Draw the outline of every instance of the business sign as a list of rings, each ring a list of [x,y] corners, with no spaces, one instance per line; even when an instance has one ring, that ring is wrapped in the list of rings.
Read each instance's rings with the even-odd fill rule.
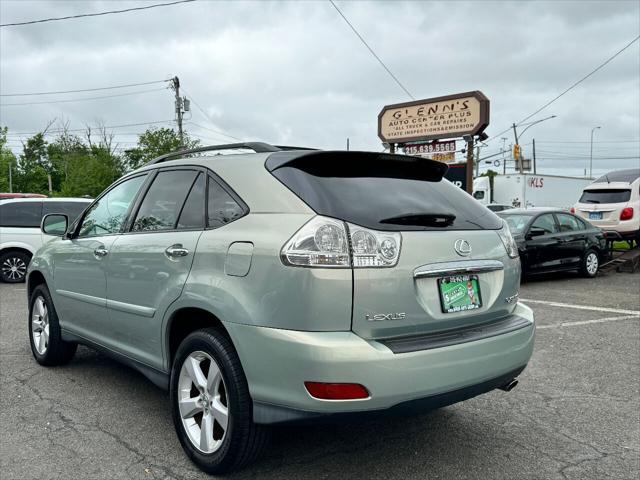
[[[462,137],[464,135],[476,135],[482,132],[489,124],[489,100],[479,91],[464,93],[384,106],[378,117],[378,136],[383,142],[392,143],[398,143]]]
[[[466,191],[466,172],[467,167],[466,163],[458,163],[456,164],[450,164],[448,169],[444,176],[448,180],[458,187],[465,191]]]
[[[402,147],[405,154],[410,155],[440,154],[443,153],[454,153],[456,149],[456,143],[454,139],[453,141],[423,143],[406,144]]]

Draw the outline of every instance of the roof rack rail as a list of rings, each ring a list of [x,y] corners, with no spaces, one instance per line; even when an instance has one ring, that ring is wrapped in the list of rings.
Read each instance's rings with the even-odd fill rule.
[[[290,147],[278,147],[262,142],[246,142],[244,143],[240,143],[217,145],[207,146],[190,149],[181,150],[162,155],[151,160],[145,165],[151,165],[164,162],[178,157],[190,154],[203,152],[224,150],[241,149],[249,149],[253,150],[257,153],[276,152],[286,149],[293,149]]]

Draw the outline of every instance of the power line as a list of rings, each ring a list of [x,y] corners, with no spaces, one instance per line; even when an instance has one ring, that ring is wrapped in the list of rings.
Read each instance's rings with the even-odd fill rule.
[[[183,88],[184,92],[190,100],[193,103],[209,122],[215,125],[215,123],[207,113],[187,91]],[[220,130],[203,127],[193,122],[189,122],[198,127],[218,134],[235,140],[241,141],[243,140],[239,138],[221,131]]]
[[[369,51],[376,59],[380,64],[400,87],[412,100],[415,100],[414,96],[407,89],[391,71],[374,51],[362,36],[346,17],[343,13],[334,2],[333,0],[329,0],[332,5],[348,25],[355,34],[361,41]]]
[[[135,126],[150,125],[173,123],[175,121],[172,119],[168,120],[126,124],[107,126],[100,126],[92,127],[97,129],[100,128],[109,129],[129,127]],[[82,132],[86,131],[86,126],[85,128],[73,129],[63,129],[47,130],[46,135],[69,132]],[[35,135],[43,132],[39,131],[33,132],[12,132],[11,135],[19,135],[26,136]]]
[[[558,95],[546,103],[531,114],[516,123],[516,126],[519,126],[525,121],[534,116],[546,108],[581,83],[590,77],[609,63],[633,44],[640,39],[640,35],[632,40],[621,49],[598,66],[593,70],[571,85]],[[488,141],[492,140],[511,130],[512,127],[509,127],[492,137]]]
[[[31,96],[35,96],[55,94],[59,94],[76,93],[85,92],[106,90],[148,85],[168,82],[171,80],[157,80],[155,81],[144,82],[131,84],[117,85],[104,87],[81,89],[75,90],[43,92],[27,93],[0,94],[0,97]]]
[[[61,17],[48,18],[37,20],[4,24],[0,24],[0,27],[17,26],[34,24],[47,22],[81,18],[86,17],[90,17],[129,12],[169,6],[184,3],[188,3],[196,0],[179,0],[168,3],[148,5],[147,6],[101,12],[87,14],[83,14]]]
[[[4,103],[0,104],[0,107],[11,106],[23,106],[30,105],[51,104],[64,103],[103,99],[135,95],[145,93],[154,92],[158,91],[165,90],[165,88],[157,88],[119,94],[101,96],[89,97],[70,99],[60,100],[56,100],[33,102],[11,103]]]

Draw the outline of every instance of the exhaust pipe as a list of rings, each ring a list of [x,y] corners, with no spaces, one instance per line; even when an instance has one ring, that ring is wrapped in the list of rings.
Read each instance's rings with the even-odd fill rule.
[[[518,384],[518,380],[514,378],[510,381],[499,387],[498,388],[503,391],[508,392],[515,388]]]

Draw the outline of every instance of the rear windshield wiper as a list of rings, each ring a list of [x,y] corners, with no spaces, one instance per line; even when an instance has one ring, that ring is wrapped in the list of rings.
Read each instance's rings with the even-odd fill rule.
[[[409,225],[417,226],[440,227],[446,227],[451,225],[457,217],[452,214],[443,213],[423,214],[418,214],[410,213],[408,214],[401,215],[380,220],[379,223],[384,224]]]

